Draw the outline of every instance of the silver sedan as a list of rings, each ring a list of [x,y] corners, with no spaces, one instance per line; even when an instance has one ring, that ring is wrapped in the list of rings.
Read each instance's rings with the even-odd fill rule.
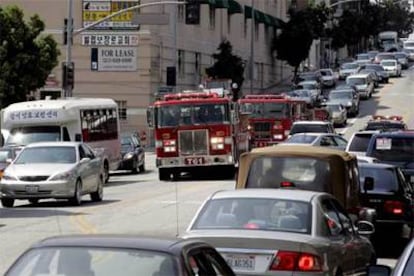
[[[374,229],[373,225],[366,221],[359,221],[356,226],[338,201],[331,194],[303,190],[283,189],[246,189],[231,191],[220,191],[215,193],[208,198],[196,214],[183,237],[188,238],[199,238],[214,246],[223,256],[238,275],[345,275],[364,272],[367,265],[376,263],[376,256],[372,245],[369,240],[361,235],[368,235],[373,233]]]
[[[348,141],[339,134],[327,133],[298,133],[293,135],[286,140],[282,143],[277,145],[294,144],[305,144],[313,146],[327,147],[336,149],[341,150],[345,150]]]
[[[6,169],[0,182],[0,190],[1,202],[4,207],[13,207],[14,203],[16,199],[27,200],[32,203],[36,203],[41,199],[51,198],[62,199],[68,199],[72,205],[80,205],[82,200],[82,196],[89,193],[93,201],[101,201],[103,197],[103,178],[102,159],[96,156],[90,147],[80,142],[43,142],[30,144],[23,149],[17,157]]]

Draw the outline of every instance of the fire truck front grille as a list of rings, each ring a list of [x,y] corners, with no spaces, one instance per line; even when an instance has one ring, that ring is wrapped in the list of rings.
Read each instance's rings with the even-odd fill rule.
[[[179,131],[179,147],[180,155],[208,155],[208,137],[207,130],[190,130],[188,131]]]
[[[254,131],[261,132],[266,131],[270,131],[271,127],[271,123],[267,122],[257,122],[255,123],[254,124]]]

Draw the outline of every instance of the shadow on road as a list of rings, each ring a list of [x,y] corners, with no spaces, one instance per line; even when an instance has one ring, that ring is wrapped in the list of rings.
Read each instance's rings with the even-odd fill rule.
[[[5,218],[31,218],[35,217],[40,218],[58,216],[68,216],[75,215],[78,213],[64,210],[51,209],[27,208],[28,209],[16,207],[14,208],[4,209],[0,209],[0,218],[4,219]]]

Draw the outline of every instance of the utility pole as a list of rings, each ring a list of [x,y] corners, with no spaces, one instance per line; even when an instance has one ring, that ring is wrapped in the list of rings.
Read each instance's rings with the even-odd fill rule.
[[[66,39],[67,43],[66,48],[66,64],[63,65],[65,66],[69,66],[73,67],[72,64],[72,52],[73,30],[73,0],[67,0],[68,6],[68,15],[66,27]],[[67,97],[72,97],[72,85],[64,85],[64,96]],[[68,78],[67,74],[68,70],[64,70],[64,74],[66,74],[63,79],[68,79]]]
[[[254,5],[254,0],[252,0],[251,11],[251,32],[250,51],[250,94],[253,94],[253,89],[254,71],[254,42],[255,30]]]

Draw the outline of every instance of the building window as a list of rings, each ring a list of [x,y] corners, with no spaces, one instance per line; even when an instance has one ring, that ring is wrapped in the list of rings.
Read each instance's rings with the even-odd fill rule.
[[[210,25],[210,29],[213,30],[215,29],[215,15],[216,11],[214,7],[209,6],[209,15],[210,21],[209,19]]]
[[[201,54],[199,53],[195,53],[195,69],[196,75],[201,75]]]
[[[116,101],[116,102],[118,106],[119,119],[122,120],[127,120],[127,101]]]
[[[228,32],[229,35],[231,32],[231,17],[229,14],[227,17]]]
[[[244,18],[244,30],[243,28],[244,34],[244,38],[247,38],[247,31],[248,27],[247,20],[248,19]]]
[[[185,67],[184,50],[178,50],[178,76],[179,78],[183,78],[185,73]]]
[[[255,30],[254,28],[255,38],[255,40],[258,41],[259,37],[259,23],[256,21],[255,20],[254,26]]]
[[[185,5],[178,5],[177,10],[177,14],[178,22],[183,23],[185,18]]]

